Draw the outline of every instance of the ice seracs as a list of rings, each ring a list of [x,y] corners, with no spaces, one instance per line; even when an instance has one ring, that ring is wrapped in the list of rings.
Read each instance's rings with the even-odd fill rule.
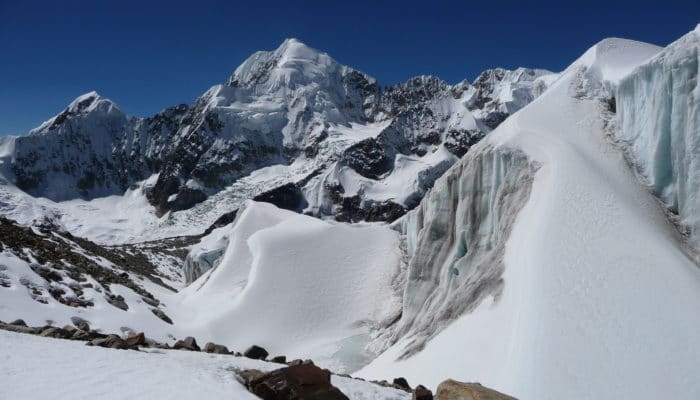
[[[440,179],[419,208],[405,216],[400,226],[412,248],[425,250],[413,254],[418,273],[408,273],[404,312],[397,326],[421,324],[414,316],[430,321],[434,315],[452,316],[454,322],[437,324],[439,331],[411,358],[404,357],[419,342],[424,331],[407,329],[393,346],[358,373],[373,378],[390,371],[435,385],[445,376],[476,380],[521,398],[551,399],[588,397],[645,398],[671,395],[686,399],[700,395],[700,387],[692,376],[700,358],[700,340],[696,334],[700,322],[696,309],[700,304],[700,270],[688,255],[684,242],[652,194],[638,180],[609,136],[615,117],[609,110],[609,91],[619,79],[662,49],[636,42],[613,39],[601,42],[568,68],[543,95],[504,122]],[[517,216],[506,239],[500,290],[488,290],[493,274],[477,280],[470,289],[489,294],[472,310],[460,316],[449,300],[482,269],[478,261],[494,247],[466,246],[461,240],[460,219],[448,217],[470,200],[490,211],[478,214],[488,222],[489,213],[503,217],[503,204],[516,208]],[[499,152],[527,158],[520,168],[538,164],[527,201],[520,204],[517,190],[503,197],[503,203],[492,203],[471,194],[470,176],[480,169],[466,167],[479,155]],[[489,239],[499,229],[474,219],[464,226],[477,230],[479,238]],[[498,182],[492,169],[482,169],[481,182]],[[670,102],[677,93],[658,91],[656,101]],[[459,274],[450,272],[441,260],[457,262]],[[448,254],[436,263],[420,263],[432,255]],[[638,382],[661,381],[671,384],[671,389]],[[432,291],[410,290],[426,286],[438,288]],[[697,62],[697,52],[691,51],[690,63]],[[440,198],[455,192],[452,202]],[[459,217],[472,215],[464,210]]]
[[[669,209],[677,216],[682,229],[688,233],[696,249],[700,248],[700,85],[698,81],[698,53],[700,49],[700,34],[697,29],[670,45],[659,54],[638,67],[621,81],[615,92],[619,126],[613,133],[644,180]]]

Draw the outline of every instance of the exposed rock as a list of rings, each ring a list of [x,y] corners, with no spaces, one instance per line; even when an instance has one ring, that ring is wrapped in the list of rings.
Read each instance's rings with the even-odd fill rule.
[[[160,303],[160,301],[156,299],[143,296],[142,299],[144,302],[153,307],[158,307]]]
[[[82,330],[76,330],[72,335],[70,339],[75,340],[86,341],[91,339],[91,336],[89,332]]]
[[[277,356],[273,357],[270,361],[275,363],[286,364],[286,356],[282,356]]]
[[[129,348],[126,342],[121,338],[117,335],[112,334],[105,337],[101,338],[94,339],[86,344],[90,346],[96,346],[115,349],[127,349]]]
[[[10,325],[20,326],[27,327],[27,326],[26,322],[22,319],[17,319],[11,322],[10,321]]]
[[[421,385],[419,385],[414,389],[413,393],[412,400],[433,400],[433,395],[431,391],[425,387]]]
[[[485,387],[478,383],[465,383],[449,379],[444,381],[438,386],[435,398],[437,400],[516,400],[515,398]]]
[[[158,308],[154,308],[150,310],[152,311],[152,313],[165,322],[172,325],[173,324],[172,320],[160,309]]]
[[[398,377],[393,380],[393,384],[394,386],[402,389],[407,391],[411,391],[411,388],[406,379],[402,377]]]
[[[207,353],[222,354],[230,354],[229,350],[226,346],[209,342],[204,345],[203,351]]]
[[[280,208],[295,211],[300,211],[307,205],[301,189],[295,183],[289,183],[270,190],[254,197],[253,200],[257,201],[270,203],[275,205]]]
[[[129,308],[124,299],[121,295],[106,295],[105,298],[107,302],[115,307],[125,311]]]
[[[249,388],[250,383],[255,380],[265,375],[266,374],[261,371],[256,369],[248,369],[250,370],[246,370],[239,372],[238,373],[238,374],[243,380],[247,388],[248,386]]]
[[[45,327],[41,332],[39,335],[43,337],[60,338],[70,338],[72,335],[72,333],[60,328],[56,327]]]
[[[89,323],[85,320],[81,318],[77,317],[72,317],[71,320],[75,327],[81,330],[86,332],[90,331],[90,327]]]
[[[243,355],[248,358],[264,360],[269,354],[265,349],[256,345],[253,345],[246,350]]]
[[[136,348],[139,346],[143,346],[147,343],[146,342],[145,334],[142,332],[139,333],[132,333],[127,337],[125,341],[128,347],[132,348]]]
[[[331,384],[330,372],[309,364],[304,365],[292,366],[273,371],[251,381],[248,386],[250,391],[264,400],[349,400],[342,392]]]
[[[182,340],[178,340],[173,346],[174,349],[183,350],[195,351],[199,351],[201,350],[197,343],[195,338],[190,336],[189,336]]]

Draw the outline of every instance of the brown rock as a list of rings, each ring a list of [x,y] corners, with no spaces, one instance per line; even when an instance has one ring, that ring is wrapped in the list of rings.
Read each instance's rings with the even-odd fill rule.
[[[485,387],[478,383],[464,383],[449,379],[443,382],[438,386],[435,398],[437,400],[516,400],[515,398]]]
[[[265,375],[266,374],[261,371],[256,369],[248,369],[250,370],[245,370],[238,373],[238,374],[243,380],[247,388],[248,386],[249,388],[250,383],[255,380]]]
[[[136,348],[139,346],[143,346],[147,343],[146,342],[145,334],[142,332],[139,333],[132,333],[127,337],[125,341],[127,346],[131,348]]]
[[[204,352],[216,354],[230,354],[230,352],[226,346],[210,342],[209,342],[207,343],[206,343],[203,349]]]
[[[201,350],[196,341],[194,337],[187,337],[183,340],[180,340],[176,342],[173,346],[174,349],[183,350],[195,351],[199,351]]]
[[[264,400],[349,400],[339,389],[331,385],[330,376],[330,372],[309,364],[288,367],[273,371],[262,376],[250,382],[249,389],[251,392]]]

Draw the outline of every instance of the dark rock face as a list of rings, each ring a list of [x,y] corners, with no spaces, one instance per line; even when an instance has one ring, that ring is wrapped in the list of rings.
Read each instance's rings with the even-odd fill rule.
[[[273,371],[251,381],[249,385],[249,390],[254,394],[265,400],[348,400],[348,398],[338,389],[331,384],[329,371],[321,369],[311,364],[288,367]]]
[[[152,313],[165,322],[172,325],[174,323],[173,322],[161,309],[157,308],[153,308],[151,309]]]
[[[307,204],[303,194],[299,186],[294,183],[289,183],[260,194],[254,197],[253,200],[257,201],[270,203],[280,208],[295,211],[301,211]]]
[[[418,385],[414,390],[412,398],[412,400],[433,400],[433,396],[432,392],[428,389],[421,385]]]
[[[345,151],[341,159],[341,164],[348,166],[364,177],[372,179],[378,179],[393,168],[393,155],[391,151],[387,151],[384,145],[374,138],[370,138],[362,141],[352,146]]]
[[[248,358],[264,360],[269,354],[265,349],[256,345],[253,345],[244,352],[244,356]]]
[[[406,379],[402,377],[398,377],[400,378],[395,378],[393,381],[393,385],[405,390],[409,391],[412,389],[411,388]]]

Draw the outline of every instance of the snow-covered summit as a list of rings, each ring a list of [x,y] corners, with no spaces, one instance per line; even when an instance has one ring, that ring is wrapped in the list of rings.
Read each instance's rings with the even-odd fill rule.
[[[344,74],[349,68],[340,65],[327,54],[314,49],[295,39],[287,39],[274,51],[264,51],[256,52],[237,68],[226,84],[233,87],[249,87],[255,85],[264,85],[264,90],[274,91],[282,87],[294,88],[321,79],[327,79],[336,74]]]
[[[465,81],[453,87],[436,77],[422,76],[384,88],[370,76],[336,62],[328,54],[315,50],[295,39],[287,39],[274,51],[257,52],[242,63],[225,83],[213,86],[191,105],[174,106],[148,118],[130,118],[112,102],[93,91],[78,97],[65,110],[25,136],[15,140],[3,163],[6,178],[28,194],[58,201],[80,198],[88,200],[109,195],[121,195],[153,177],[140,191],[154,207],[153,224],[178,224],[178,220],[197,221],[203,230],[221,216],[235,210],[247,197],[278,198],[284,192],[285,207],[319,216],[351,221],[394,219],[418,203],[432,182],[490,130],[541,93],[548,83],[538,78],[548,76],[546,71],[525,69],[514,71],[498,70],[472,85]],[[170,211],[184,214],[170,214],[167,222],[157,221],[160,216]],[[235,197],[225,194],[235,190]]]

